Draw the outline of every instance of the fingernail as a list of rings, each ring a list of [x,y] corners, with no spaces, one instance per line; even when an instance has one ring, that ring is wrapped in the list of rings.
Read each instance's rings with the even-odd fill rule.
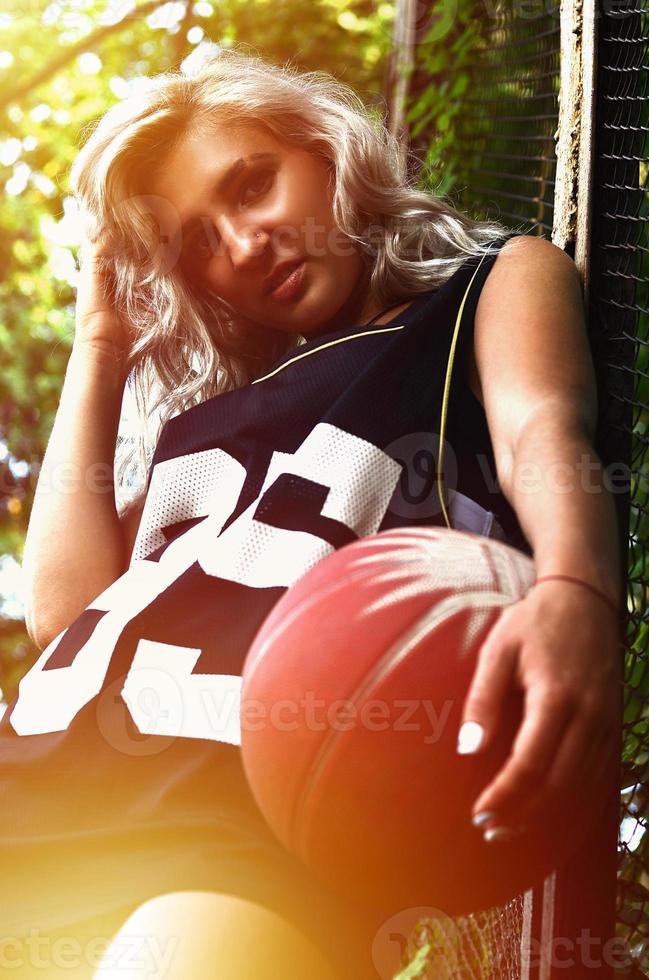
[[[482,811],[472,817],[472,824],[477,827],[481,826],[483,824],[493,818],[494,814],[492,811]]]
[[[484,738],[484,730],[482,726],[476,722],[468,721],[461,726],[458,736],[457,751],[458,754],[470,754],[479,750]]]
[[[499,841],[507,841],[514,838],[524,831],[523,827],[516,828],[496,827],[485,829],[483,836],[484,842]]]

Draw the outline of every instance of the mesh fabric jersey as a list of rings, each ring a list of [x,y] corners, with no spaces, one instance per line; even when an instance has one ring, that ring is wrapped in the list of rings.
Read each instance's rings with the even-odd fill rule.
[[[202,403],[169,420],[162,430],[151,468],[144,511],[129,568],[48,646],[25,677],[0,723],[0,852],[4,883],[0,934],[24,935],[31,927],[54,928],[174,890],[209,889],[248,897],[281,911],[325,948],[343,970],[369,968],[371,938],[377,925],[371,911],[349,905],[320,885],[274,838],[250,795],[241,766],[238,706],[243,661],[255,633],[278,598],[312,565],[345,543],[392,527],[444,524],[434,470],[446,367],[459,304],[479,260],[472,257],[440,288],[420,295],[391,322],[312,334],[255,382]],[[531,555],[513,510],[499,488],[484,410],[467,385],[467,362],[479,294],[507,236],[495,243],[474,279],[463,310],[448,405],[444,483],[453,526],[499,537]]]

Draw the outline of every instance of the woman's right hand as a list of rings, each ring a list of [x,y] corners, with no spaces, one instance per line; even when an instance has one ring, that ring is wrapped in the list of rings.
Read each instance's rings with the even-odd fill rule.
[[[79,254],[80,266],[76,303],[74,344],[108,354],[113,359],[121,363],[126,357],[129,340],[125,326],[114,304],[114,278],[108,261],[110,253],[106,236],[101,236],[93,243],[86,237],[82,242]]]

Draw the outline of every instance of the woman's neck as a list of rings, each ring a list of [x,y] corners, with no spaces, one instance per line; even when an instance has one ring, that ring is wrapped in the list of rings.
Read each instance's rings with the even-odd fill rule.
[[[379,315],[384,307],[374,296],[370,295],[369,288],[370,273],[366,272],[361,277],[348,298],[327,323],[321,325],[318,332],[324,332],[337,326],[344,327],[351,325],[364,325]]]

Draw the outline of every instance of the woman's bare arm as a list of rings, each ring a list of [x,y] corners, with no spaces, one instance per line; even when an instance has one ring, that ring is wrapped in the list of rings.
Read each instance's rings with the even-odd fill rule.
[[[474,821],[481,814],[480,830],[517,829],[544,813],[558,812],[578,786],[583,799],[603,801],[617,786],[623,699],[621,641],[622,617],[588,587],[593,586],[621,610],[625,596],[615,505],[606,471],[593,446],[598,415],[595,375],[588,344],[579,273],[571,259],[550,242],[531,238],[516,249],[503,248],[482,290],[476,315],[475,348],[499,481],[533,550],[536,577],[569,575],[578,582],[555,579],[530,588],[522,600],[505,605],[478,653],[476,669],[462,707],[462,723],[472,722],[472,733],[483,731],[474,751],[484,751],[502,722],[506,708],[505,691],[515,689],[523,694],[524,714],[507,761],[471,806]]]
[[[580,278],[576,265],[560,248],[543,239],[524,237],[506,243],[483,288],[476,313],[475,350],[499,480],[533,549],[537,576],[553,573],[581,575],[617,601],[622,587],[615,510],[602,465],[593,449],[598,413],[595,373],[588,344]]]
[[[124,532],[116,510],[113,475],[116,440],[125,378],[114,358],[107,356],[100,346],[75,341],[67,368],[59,406],[39,476],[24,548],[23,567],[25,579],[26,624],[29,635],[40,649],[44,649],[58,633],[72,623],[91,601],[121,575],[127,565]]]

